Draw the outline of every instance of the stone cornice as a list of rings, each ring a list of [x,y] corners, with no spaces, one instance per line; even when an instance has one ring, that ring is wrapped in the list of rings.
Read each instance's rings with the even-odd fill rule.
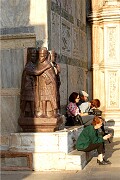
[[[117,69],[120,69],[120,64],[116,64],[115,66],[115,64],[111,66],[111,64],[107,65],[108,64],[92,64],[94,65],[90,68],[93,69],[97,70],[101,69],[105,69],[103,70],[108,69],[115,69],[113,70]]]
[[[10,34],[4,35],[0,35],[0,40],[4,40],[17,39],[22,39],[26,38],[24,39],[29,38],[36,38],[36,35],[33,33],[23,33],[19,34]]]
[[[120,21],[120,7],[116,7],[112,6],[114,7],[105,7],[101,9],[97,10],[99,11],[94,11],[90,14],[87,16],[88,21],[94,22],[98,21],[96,22],[112,21],[110,20],[116,21]]]

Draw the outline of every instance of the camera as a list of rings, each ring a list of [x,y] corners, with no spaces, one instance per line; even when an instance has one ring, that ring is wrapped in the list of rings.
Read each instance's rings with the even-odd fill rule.
[[[87,113],[90,115],[101,116],[102,115],[102,111],[98,109],[92,109]]]

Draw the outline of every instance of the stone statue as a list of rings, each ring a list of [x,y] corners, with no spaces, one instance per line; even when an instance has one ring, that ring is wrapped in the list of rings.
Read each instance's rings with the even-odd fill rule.
[[[37,68],[38,54],[38,50],[35,48],[31,47],[27,49],[27,62],[23,71],[22,78],[21,87],[20,98],[20,102],[21,116],[24,117],[36,117],[37,115],[38,98],[37,85],[38,87],[37,80],[37,76],[38,76],[42,73],[47,69],[51,67],[49,64],[45,67],[41,69],[39,69]]]
[[[56,75],[57,89],[57,97],[58,109],[60,109],[60,92],[59,91],[61,83],[60,78],[60,74],[59,76],[60,72],[60,67],[56,62],[57,56],[57,52],[56,54],[55,50],[51,50],[50,53],[50,59],[51,63],[54,68],[55,73]]]
[[[48,101],[50,104],[52,109],[53,115],[52,113],[52,117],[56,117],[57,115],[58,108],[57,99],[57,87],[56,76],[54,68],[50,62],[50,55],[48,50],[46,50],[48,49],[44,47],[39,49],[39,62],[38,69],[44,69],[48,64],[52,67],[50,68],[45,70],[39,77],[38,87],[39,101],[42,107],[41,106],[42,111],[42,115],[39,117],[47,117],[48,105]]]
[[[44,47],[39,49],[39,50],[33,47],[31,47],[27,49],[27,62],[23,71],[22,76],[21,86],[20,97],[20,108],[21,112],[19,117],[18,122],[22,129],[26,132],[52,132],[58,130],[62,123],[63,123],[63,119],[61,115],[59,114],[58,113],[58,109],[60,105],[58,105],[58,92],[57,75],[59,72],[57,64],[54,61],[48,50]],[[49,111],[51,107],[51,113],[49,117]]]

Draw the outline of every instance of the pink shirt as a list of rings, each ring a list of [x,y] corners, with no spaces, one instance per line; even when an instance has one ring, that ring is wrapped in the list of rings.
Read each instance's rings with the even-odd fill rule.
[[[77,103],[74,103],[70,102],[67,107],[67,114],[70,116],[75,116],[80,113],[79,110],[79,109],[76,104]]]

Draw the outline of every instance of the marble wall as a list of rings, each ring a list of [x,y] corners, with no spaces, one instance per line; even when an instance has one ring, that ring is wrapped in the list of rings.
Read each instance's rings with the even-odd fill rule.
[[[65,108],[68,102],[68,98],[71,92],[78,91],[82,89],[86,90],[86,82],[87,60],[87,54],[86,31],[86,16],[85,5],[86,5],[84,0],[49,0],[51,1],[43,0],[11,0],[7,1],[1,0],[1,13],[2,15],[0,20],[1,25],[0,29],[1,35],[1,89],[1,100],[2,108],[1,106],[2,118],[2,134],[6,134],[12,132],[16,132],[20,131],[20,127],[18,127],[19,107],[19,98],[21,82],[21,76],[26,60],[26,53],[27,47],[38,46],[36,47],[45,46],[50,50],[54,48],[58,54],[58,58],[57,63],[59,63],[61,68],[60,78],[61,78],[60,94],[61,98],[61,112],[65,114]]]
[[[59,54],[58,63],[60,64],[61,68],[61,85],[60,89],[61,101],[61,106],[64,107],[67,103],[69,95],[74,91],[75,91],[79,92],[81,88],[82,89],[86,90],[87,85],[86,83],[87,73],[86,75],[87,69],[87,51],[86,30],[86,8],[85,10],[86,5],[85,1],[81,0],[62,0],[60,1],[52,0],[51,3],[50,21],[49,26],[50,31],[49,42],[49,49],[55,49],[55,51]],[[64,70],[63,68],[64,65]]]

